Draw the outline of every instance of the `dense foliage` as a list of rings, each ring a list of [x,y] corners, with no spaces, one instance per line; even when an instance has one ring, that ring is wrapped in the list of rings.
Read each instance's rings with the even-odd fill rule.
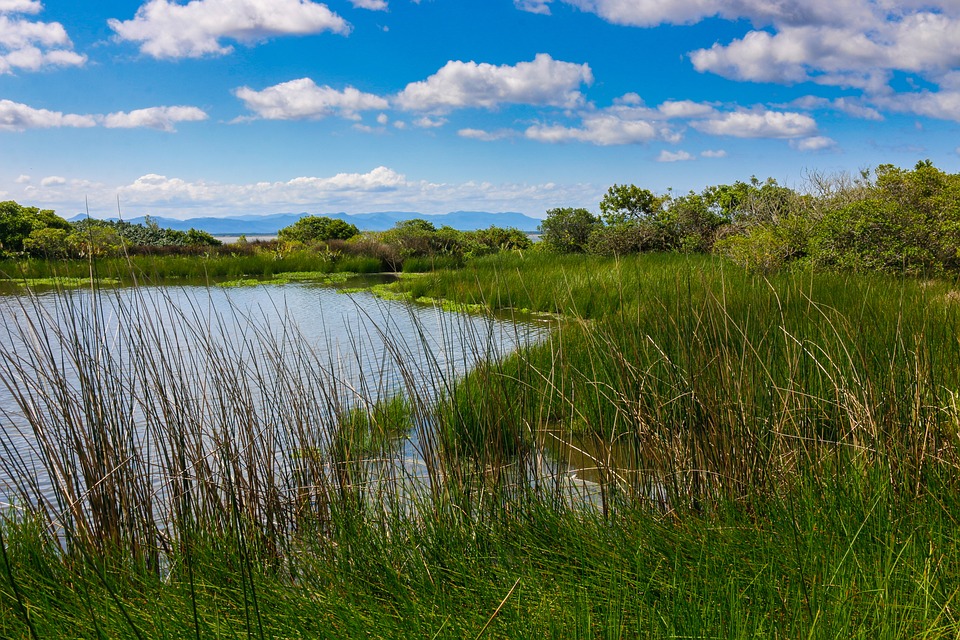
[[[693,253],[716,252],[754,271],[770,272],[787,267],[810,266],[835,271],[879,272],[936,275],[960,270],[960,174],[948,174],[924,160],[909,171],[885,164],[855,177],[812,174],[803,190],[794,190],[771,179],[710,186],[697,193],[658,195],[634,185],[613,185],[599,204],[600,216],[583,209],[556,208],[549,211],[541,227],[545,248],[560,253],[590,253],[613,256],[653,251]]]
[[[359,233],[354,226],[337,219],[318,216],[309,216],[279,231],[279,241],[282,246],[290,248],[305,245],[333,257],[349,255],[378,260],[385,271],[426,271],[438,268],[460,266],[467,259],[501,251],[530,249],[532,242],[525,233],[516,229],[492,226],[487,229],[472,231],[460,231],[448,226],[438,228],[431,222],[421,219],[412,219],[401,221],[388,231]],[[331,230],[343,230],[335,235]]]
[[[118,255],[124,251],[147,247],[176,247],[219,246],[221,242],[208,233],[191,228],[188,232],[162,228],[148,217],[145,224],[134,224],[129,222],[100,220],[89,218],[72,223],[55,214],[52,210],[41,210],[35,207],[24,207],[13,201],[0,202],[0,255],[5,257],[78,258]]]
[[[340,219],[311,215],[302,218],[292,225],[280,230],[279,239],[286,241],[295,241],[305,243],[313,243],[331,240],[346,240],[358,235],[359,231],[357,227]]]

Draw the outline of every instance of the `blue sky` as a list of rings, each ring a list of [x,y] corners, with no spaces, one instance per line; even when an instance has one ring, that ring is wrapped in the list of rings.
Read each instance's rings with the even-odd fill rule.
[[[811,173],[855,173],[885,162],[908,167],[925,158],[954,173],[960,160],[960,3],[952,0],[334,0],[136,0],[0,0],[0,198],[53,209],[68,217],[89,207],[94,216],[149,214],[183,218],[208,215],[400,211],[434,214],[457,210],[518,211],[541,218],[553,206],[596,207],[601,196],[612,183],[633,183],[658,192],[695,190],[756,175],[802,189]]]

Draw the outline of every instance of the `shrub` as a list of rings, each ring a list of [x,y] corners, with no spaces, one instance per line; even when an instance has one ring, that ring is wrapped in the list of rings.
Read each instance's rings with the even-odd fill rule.
[[[581,253],[586,251],[590,236],[601,224],[599,218],[585,209],[579,208],[556,208],[547,211],[547,216],[540,225],[541,241],[545,247],[560,253]]]

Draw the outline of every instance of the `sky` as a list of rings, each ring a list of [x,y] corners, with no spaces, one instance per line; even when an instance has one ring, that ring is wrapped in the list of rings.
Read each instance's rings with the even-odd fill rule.
[[[802,190],[813,175],[855,174],[888,163],[908,168],[925,158],[953,174],[960,167],[960,2],[955,0],[270,0],[0,0],[0,199],[56,210],[60,215],[197,217],[280,213],[514,211],[541,218],[554,207],[584,207],[594,211],[609,185],[631,183],[658,193],[680,193],[758,176]]]

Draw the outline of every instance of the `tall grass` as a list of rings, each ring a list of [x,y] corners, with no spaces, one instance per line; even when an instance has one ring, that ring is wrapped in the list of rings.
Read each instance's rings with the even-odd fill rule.
[[[389,340],[386,357],[398,363],[401,396],[384,395],[375,375],[351,385],[297,333],[294,320],[273,327],[251,318],[212,317],[188,306],[160,314],[146,290],[122,299],[114,292],[61,295],[52,307],[24,298],[22,331],[10,326],[0,373],[16,402],[6,422],[23,425],[22,441],[7,437],[2,472],[11,479],[16,501],[0,527],[0,630],[6,635],[154,636],[605,637],[939,637],[960,632],[955,599],[960,590],[956,438],[960,434],[957,295],[947,283],[805,274],[757,279],[712,258],[654,257],[612,261],[527,256],[480,260],[456,272],[438,272],[403,284],[418,296],[561,314],[548,339],[504,357],[478,332],[458,347],[477,366],[461,380],[423,337],[413,346]],[[373,465],[403,430],[421,469]],[[33,481],[37,466],[50,472],[51,487]],[[371,330],[390,336],[389,324]]]
[[[957,465],[955,396],[960,386],[960,309],[948,284],[879,278],[798,274],[764,280],[711,258],[660,257],[571,263],[568,257],[492,258],[465,270],[426,277],[407,285],[419,295],[453,294],[458,300],[560,313],[565,318],[551,340],[499,365],[495,385],[481,379],[483,370],[472,375],[479,385],[471,392],[468,383],[460,393],[498,407],[493,412],[472,411],[467,442],[491,443],[505,421],[515,433],[543,428],[590,436],[605,444],[608,458],[614,450],[630,453],[629,479],[610,470],[621,488],[636,495],[669,492],[671,504],[698,504],[714,497],[745,497],[774,491],[804,471],[828,472],[840,458],[887,467],[892,481],[904,488],[921,486],[928,466]]]

